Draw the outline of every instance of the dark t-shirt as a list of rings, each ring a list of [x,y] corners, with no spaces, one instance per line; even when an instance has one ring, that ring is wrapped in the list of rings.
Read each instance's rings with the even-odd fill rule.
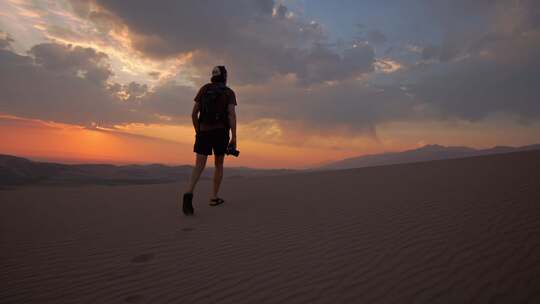
[[[223,108],[226,113],[229,104],[237,105],[234,91],[230,88],[226,87],[225,91],[216,99],[218,106]],[[219,121],[212,123],[208,123],[203,121],[200,125],[200,130],[204,131],[221,128],[227,128],[227,122],[223,121]],[[213,86],[218,86],[218,84],[212,83],[208,83],[200,88],[200,89],[194,100],[198,104],[207,90]]]

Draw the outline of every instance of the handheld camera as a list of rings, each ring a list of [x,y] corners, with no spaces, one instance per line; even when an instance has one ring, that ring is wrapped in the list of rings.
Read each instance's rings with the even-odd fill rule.
[[[241,152],[237,150],[235,145],[228,145],[228,146],[225,153],[227,154],[225,155],[231,155],[237,157],[238,157],[240,153]]]

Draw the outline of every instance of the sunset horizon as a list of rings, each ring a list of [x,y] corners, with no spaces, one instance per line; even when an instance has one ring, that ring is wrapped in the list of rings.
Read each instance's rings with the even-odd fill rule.
[[[219,51],[214,24],[197,24],[193,17],[180,11],[175,19],[162,18],[164,23],[151,23],[138,14],[138,4],[131,7],[118,2],[60,0],[44,2],[11,0],[0,3],[0,54],[1,72],[0,133],[5,140],[0,145],[0,153],[66,161],[101,161],[117,163],[193,164],[194,130],[189,115],[199,86],[209,82],[212,65],[225,64],[229,70],[229,86],[237,93],[238,147],[243,153],[239,158],[226,158],[231,165],[267,168],[306,168],[350,157],[408,150],[431,144],[485,148],[499,145],[522,146],[540,142],[539,111],[534,83],[536,58],[529,50],[537,47],[539,34],[525,3],[513,5],[509,15],[501,13],[509,4],[502,3],[486,8],[482,26],[464,18],[461,24],[431,18],[443,14],[476,14],[481,8],[471,4],[463,11],[442,12],[436,4],[428,6],[432,14],[412,21],[408,16],[416,14],[414,6],[395,11],[376,4],[348,2],[341,6],[321,1],[260,1],[246,5],[229,19],[217,18],[231,43]],[[460,34],[460,29],[470,21],[471,35]],[[147,12],[148,20],[160,20],[159,12]],[[418,25],[430,23],[433,29],[418,30]],[[373,16],[393,17],[383,23]],[[192,25],[199,35],[183,30]],[[176,24],[178,29],[169,29],[166,22]]]
[[[6,131],[4,139],[0,144],[0,154],[22,157],[37,161],[71,164],[111,164],[115,165],[146,164],[160,164],[173,166],[184,165],[192,165],[192,145],[188,142],[183,142],[163,137],[158,137],[136,132],[127,132],[120,128],[87,127],[0,115],[0,130]],[[419,142],[411,146],[395,147],[389,150],[374,150],[370,152],[352,150],[341,153],[334,157],[322,158],[308,163],[299,155],[285,159],[271,160],[273,159],[257,160],[256,142],[253,152],[248,150],[256,155],[245,157],[256,160],[251,162],[238,160],[231,158],[231,166],[264,169],[308,169],[320,167],[343,159],[411,150],[432,145],[439,145],[447,147],[457,147],[461,146],[476,149],[487,149],[499,146],[519,147],[538,144],[540,142],[531,142],[514,140],[506,144],[495,142],[485,145],[465,145],[455,141],[448,144],[437,142]],[[80,146],[80,142],[97,141],[103,143],[96,146],[100,149],[88,149]],[[9,130],[7,121],[16,121],[15,130]],[[25,135],[33,135],[25,141],[32,144],[23,144],[19,142]],[[39,140],[47,140],[46,144],[39,144]],[[32,130],[24,130],[21,123]],[[35,128],[40,128],[39,132],[35,132]],[[168,147],[164,152],[163,147]]]

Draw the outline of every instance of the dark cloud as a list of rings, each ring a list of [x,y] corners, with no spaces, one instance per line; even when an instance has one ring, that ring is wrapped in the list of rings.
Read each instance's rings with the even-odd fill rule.
[[[13,41],[14,43],[14,40],[6,33],[0,30],[0,49],[8,49],[10,46]]]
[[[368,130],[382,122],[388,121],[448,119],[481,120],[494,113],[506,113],[518,118],[522,122],[537,121],[540,117],[540,32],[535,17],[538,13],[538,1],[434,1],[423,3],[422,15],[410,22],[435,27],[440,35],[435,39],[428,39],[421,43],[419,56],[398,72],[383,77],[385,85],[366,85],[366,81],[355,82],[346,77],[336,84],[328,86],[315,86],[308,90],[297,89],[280,84],[270,84],[277,90],[243,91],[240,96],[245,97],[250,111],[283,119],[293,120],[297,119],[310,123],[308,128],[344,125],[354,129]],[[321,68],[332,76],[332,66],[344,72],[343,58],[323,49],[314,51],[304,58],[315,57],[316,68],[309,70],[309,64],[304,65],[306,71],[313,72],[299,75],[313,83],[324,82],[334,77],[323,78]],[[377,84],[375,77],[370,80]],[[360,30],[367,30],[365,25]]]
[[[305,61],[299,68],[297,74],[302,83],[309,84],[318,83],[326,81],[331,81],[342,80],[373,71],[373,65],[375,58],[374,49],[370,46],[366,44],[344,50],[343,55],[339,55],[322,46],[315,46],[303,57]]]
[[[22,56],[8,50],[0,50],[0,112],[23,117],[89,126],[96,123],[103,126],[135,122],[161,122],[157,114],[172,116],[176,121],[183,120],[173,115],[187,115],[192,104],[193,89],[179,86],[158,87],[155,92],[150,92],[147,86],[132,82],[126,85],[110,84],[109,78],[112,74],[107,62],[107,56],[92,49],[47,43],[34,46],[29,52],[29,56]],[[173,87],[177,91],[171,92],[169,87]],[[173,111],[173,102],[178,110]]]
[[[216,63],[223,62],[232,68],[236,73],[232,80],[239,84],[264,82],[276,75],[295,74],[302,85],[310,85],[319,80],[339,80],[371,71],[374,60],[373,50],[368,46],[364,46],[360,50],[340,52],[332,48],[321,49],[320,45],[328,39],[317,22],[304,22],[297,18],[286,18],[288,8],[282,4],[276,6],[273,0],[192,1],[162,1],[158,6],[147,1],[97,1],[100,13],[115,17],[117,23],[125,25],[129,28],[133,46],[146,55],[157,58],[163,58],[193,51],[195,55],[194,63],[200,69],[205,71]],[[93,12],[78,8],[86,16],[91,16]],[[322,75],[314,76],[311,71],[320,71]],[[350,62],[352,55],[357,62]],[[338,66],[329,66],[334,62]],[[92,20],[98,24],[100,20]],[[81,0],[76,5],[81,6]]]
[[[37,45],[31,48],[29,52],[33,57],[36,64],[53,73],[74,77],[78,76],[97,84],[104,84],[107,80],[113,74],[107,62],[107,55],[90,48],[75,47],[50,43],[46,43]]]
[[[430,28],[437,37],[431,37],[431,42],[425,43],[426,36],[418,43],[425,46],[424,55],[429,58],[442,58],[445,62],[461,55],[465,55],[474,50],[480,43],[495,39],[511,39],[530,31],[536,31],[540,29],[540,5],[538,1],[532,0],[509,1],[505,0],[482,0],[478,1],[460,0],[436,0],[434,1],[419,1],[423,9],[416,12],[407,12],[411,17],[406,20],[411,25],[407,28],[419,27]],[[404,35],[409,34],[405,30]],[[439,40],[439,43],[432,43]]]
[[[184,1],[161,1],[159,5],[146,1],[96,1],[100,6],[117,17],[119,21],[129,26],[130,30],[135,33],[134,42],[136,48],[152,56],[163,57],[193,51],[200,48],[207,49],[218,49],[224,45],[242,38],[244,30],[260,21],[265,22],[272,17],[273,0],[200,1],[196,0]]]
[[[272,77],[293,74],[298,78],[298,84],[305,86],[313,85],[326,81],[337,81],[372,72],[375,59],[374,49],[369,45],[365,44],[353,48],[349,48],[340,53],[336,53],[332,48],[320,44],[316,44],[306,49],[298,49],[268,46],[256,42],[244,45],[246,50],[240,57],[233,49],[223,53],[218,63],[225,62],[230,72],[230,77],[235,84],[260,84],[269,81]],[[194,64],[204,71],[209,71],[216,61],[214,54],[201,52],[194,55]]]
[[[408,96],[406,92],[393,86],[383,86],[367,85],[357,80],[348,80],[330,85],[319,85],[306,88],[295,86],[292,82],[282,79],[273,81],[271,85],[273,89],[269,90],[265,85],[243,87],[239,90],[237,96],[241,97],[239,109],[243,122],[266,118],[272,118],[292,122],[300,122],[308,131],[317,132],[338,128],[356,132],[372,132],[377,124],[390,121],[422,118],[423,113],[417,110],[418,101]]]
[[[440,47],[432,46],[427,46],[422,49],[422,58],[425,60],[430,60],[438,58],[441,51]]]
[[[437,60],[442,62],[446,62],[450,61],[454,59],[460,55],[460,50],[454,46],[448,45],[443,46],[427,46],[423,48],[422,53],[422,58],[425,60]]]
[[[540,69],[540,33],[536,32],[530,36],[522,36],[499,40],[492,40],[490,44],[484,43],[482,48],[462,59],[455,62],[434,66],[426,71],[422,71],[414,91],[418,97],[439,109],[442,116],[447,117],[457,117],[470,120],[480,120],[490,113],[498,112],[515,113],[525,120],[536,119],[540,118]]]
[[[372,30],[367,33],[367,40],[375,44],[382,44],[386,42],[387,40],[387,38],[385,34],[378,30]]]
[[[204,76],[216,64],[227,64],[231,81],[239,100],[239,111],[242,121],[270,118],[297,121],[314,130],[339,126],[356,130],[373,130],[378,123],[393,121],[431,119],[455,119],[479,120],[494,112],[512,113],[523,120],[537,120],[540,116],[540,41],[539,2],[532,0],[510,1],[418,0],[407,3],[391,0],[376,3],[381,6],[396,4],[399,14],[387,20],[400,20],[397,32],[369,30],[380,27],[366,25],[361,27],[363,35],[355,47],[343,42],[332,44],[319,24],[288,17],[288,8],[270,1],[233,0],[229,1],[164,1],[159,5],[146,1],[97,1],[97,7],[84,0],[78,0],[72,5],[77,14],[92,21],[104,32],[113,27],[128,27],[134,48],[148,56],[161,59],[192,51],[192,63]],[[185,122],[189,116],[195,89],[170,82],[151,88],[139,83],[111,84],[112,72],[106,55],[92,49],[52,44],[41,44],[33,47],[25,57],[6,50],[0,51],[0,89],[2,93],[0,111],[16,115],[80,124],[97,122],[111,125],[128,122],[158,122],[160,116],[172,118],[171,122]],[[390,75],[373,71],[376,58],[375,44],[382,44],[389,59],[402,63],[402,69]],[[403,53],[405,42],[415,47],[408,57],[393,58],[396,53]],[[0,41],[0,49],[8,47],[11,42],[7,38]],[[390,37],[402,37],[395,43]],[[158,78],[159,73],[151,73],[151,77]]]
[[[128,98],[128,99],[133,100],[132,101],[142,97],[149,93],[148,86],[145,84],[141,84],[134,82],[130,82],[129,84],[125,85],[122,86],[121,90],[127,94]]]
[[[66,73],[67,66],[62,64],[52,64],[56,68],[50,69],[45,57],[40,57],[40,64],[36,63],[33,57],[18,55],[9,51],[0,51],[0,91],[2,95],[0,102],[0,112],[7,113],[23,117],[35,118],[61,122],[89,125],[94,122],[105,123],[113,123],[137,118],[123,111],[123,105],[116,102],[102,85],[73,73]],[[65,55],[69,56],[70,48],[64,48]]]
[[[540,2],[535,0],[523,0],[518,2],[518,6],[519,4],[523,15],[521,26],[522,28],[540,30]]]
[[[190,87],[179,85],[171,81],[163,84],[156,88],[151,92],[147,94],[140,100],[142,111],[155,114],[169,117],[173,119],[170,123],[191,121],[190,115],[194,102],[193,100],[196,94],[196,90]]]
[[[407,23],[430,28],[436,34],[435,38],[418,42],[422,50],[419,64],[403,73],[401,81],[411,85],[411,93],[423,103],[436,110],[430,113],[434,118],[453,119],[480,120],[492,113],[502,112],[514,114],[522,121],[540,119],[540,106],[538,101],[540,82],[540,30],[538,19],[540,6],[538,1],[508,1],[498,0],[492,1],[439,0],[435,1],[420,1],[423,9],[416,12],[407,11],[402,13],[414,16],[407,19]],[[410,31],[402,30],[402,35],[409,35]]]
[[[5,39],[0,38],[0,49],[7,49],[9,46],[11,42],[7,38]]]
[[[283,19],[285,18],[288,11],[287,7],[281,4],[277,7],[276,12],[276,16],[281,19]]]

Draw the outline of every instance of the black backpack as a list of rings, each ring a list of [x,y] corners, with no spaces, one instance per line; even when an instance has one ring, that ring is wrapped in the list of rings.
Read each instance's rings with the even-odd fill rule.
[[[226,109],[223,108],[223,105],[220,106],[217,102],[218,97],[225,93],[227,87],[221,83],[217,85],[213,85],[208,87],[205,92],[201,97],[200,102],[200,113],[199,121],[207,123],[214,123],[222,121],[226,121],[227,114]]]

